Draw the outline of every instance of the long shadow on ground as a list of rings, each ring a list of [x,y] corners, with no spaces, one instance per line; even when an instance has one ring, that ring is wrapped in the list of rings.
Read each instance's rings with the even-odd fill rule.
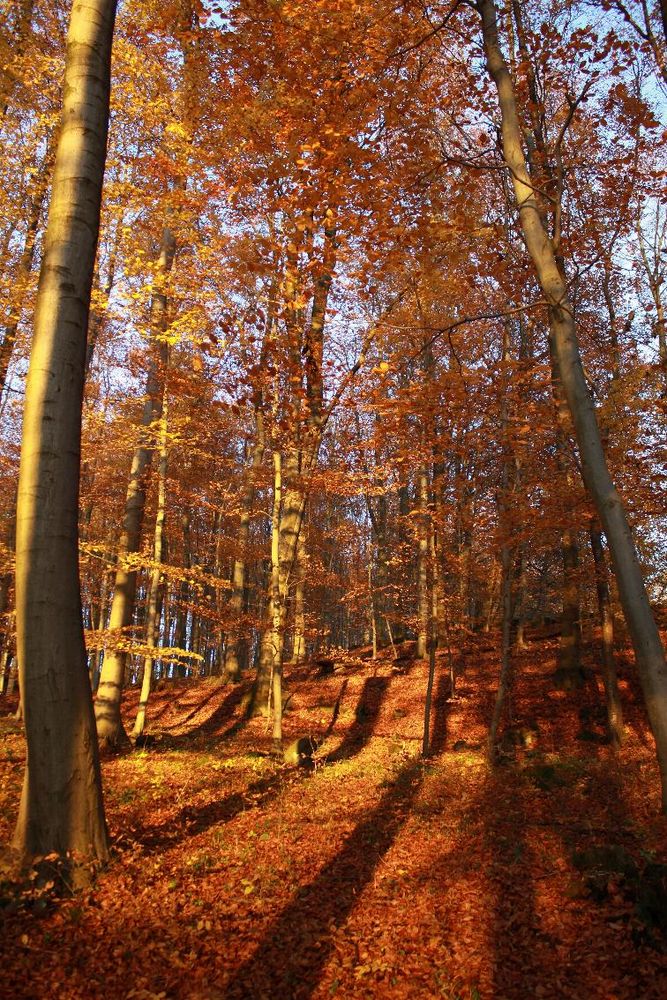
[[[432,734],[430,744],[430,756],[438,755],[445,749],[447,735],[447,727],[448,703],[451,696],[451,684],[449,674],[444,672],[442,664],[440,667],[441,672],[437,682],[437,686],[433,701],[433,713]]]
[[[264,806],[287,786],[303,779],[297,771],[288,776],[279,771],[251,784],[241,791],[235,792],[216,802],[209,802],[202,805],[187,805],[163,824],[133,831],[132,840],[148,850],[163,849],[181,842],[184,835],[191,836],[199,834],[217,824],[231,821],[241,812]]]
[[[216,802],[185,806],[175,815],[159,826],[151,826],[133,831],[132,841],[148,850],[167,848],[181,840],[184,833],[195,835],[203,832],[216,824],[228,822],[243,811],[265,805],[288,785],[303,779],[298,772],[286,776],[282,770],[255,781],[243,791],[235,792]],[[371,737],[391,678],[379,677],[366,679],[356,710],[356,720],[345,735],[338,749],[326,758],[327,764],[350,758],[362,750]],[[234,688],[222,704],[205,723],[181,737],[167,737],[155,748],[163,751],[188,748],[197,736],[212,735],[223,722],[231,718],[243,694],[243,688]]]
[[[181,750],[191,750],[193,741],[207,737],[218,737],[218,730],[233,719],[246,691],[246,687],[242,685],[235,685],[226,696],[221,704],[213,711],[209,717],[186,733],[177,735],[173,735],[167,732],[160,735],[151,747],[151,753],[169,752]],[[175,725],[182,726],[192,718],[210,701],[220,692],[216,689],[198,704],[191,711],[184,719],[180,719]]]
[[[514,997],[517,989],[525,990],[525,996],[538,996],[544,970],[560,961],[556,942],[543,931],[536,909],[534,874],[525,834],[527,814],[521,786],[517,781],[511,799],[498,801],[497,788],[487,789],[480,799],[479,810],[485,821],[484,835],[494,856],[487,874],[495,892],[492,947],[496,953],[492,964],[494,984],[494,995]]]
[[[480,813],[486,817],[485,834],[494,851],[493,872],[498,878],[494,925],[494,987],[497,994],[512,1000],[528,996],[578,997],[658,1000],[666,995],[647,956],[646,945],[662,951],[664,943],[659,926],[665,912],[665,896],[660,894],[660,881],[650,882],[652,869],[667,870],[641,861],[645,855],[641,834],[627,812],[623,791],[614,769],[601,758],[596,766],[591,759],[564,756],[560,761],[527,763],[522,777],[509,772],[506,786],[513,794],[500,796],[496,785],[479,802]],[[560,870],[548,860],[561,854],[569,863],[569,886],[565,889]],[[536,878],[541,882],[540,907],[536,897]],[[599,958],[581,963],[592,950]],[[614,894],[625,902],[610,906]],[[560,851],[554,844],[554,838],[562,842]],[[583,901],[573,906],[572,898]]]
[[[384,855],[390,850],[422,785],[423,769],[420,761],[413,761],[401,771],[376,808],[351,833],[336,856],[325,866],[314,880],[298,892],[292,901],[272,923],[254,953],[224,986],[225,999],[270,997],[306,1000],[317,986],[332,949],[332,933],[345,922]]]
[[[369,741],[374,731],[382,704],[387,693],[390,681],[390,677],[372,677],[365,680],[355,712],[355,722],[351,725],[338,748],[324,758],[327,764],[349,759],[359,753]]]

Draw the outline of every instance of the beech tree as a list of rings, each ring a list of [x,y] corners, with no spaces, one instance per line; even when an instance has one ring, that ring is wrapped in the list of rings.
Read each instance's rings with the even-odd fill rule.
[[[145,705],[154,677],[179,682],[206,675],[253,686],[251,712],[273,706],[276,738],[281,736],[282,676],[337,647],[369,646],[365,654],[429,658],[431,695],[455,684],[458,652],[467,643],[496,642],[502,690],[490,723],[490,757],[511,720],[511,683],[537,625],[555,629],[561,642],[559,678],[568,686],[584,678],[579,652],[589,656],[591,629],[601,624],[599,671],[606,690],[609,731],[621,743],[622,714],[615,677],[613,621],[620,593],[633,634],[665,778],[664,667],[643,584],[664,580],[659,482],[664,455],[664,224],[659,114],[658,6],[600,0],[606,18],[588,24],[591,6],[569,5],[548,16],[545,0],[514,0],[495,15],[493,5],[345,1],[335,4],[128,0],[120,7],[115,37],[111,138],[88,328],[79,507],[80,583],[90,674],[101,678],[96,706],[98,736],[113,747],[125,743],[123,693],[144,682],[135,734],[153,724]],[[51,244],[45,226],[60,136],[53,111],[64,3],[0,2],[0,134],[9,152],[0,167],[0,512],[0,664],[8,686],[15,649],[13,521],[20,410],[38,263]],[[26,485],[17,579],[20,645],[31,644],[26,628]],[[30,377],[25,433],[33,426],[35,369]]]
[[[624,614],[631,634],[648,713],[655,739],[662,783],[663,811],[667,812],[667,664],[661,640],[650,606],[624,506],[609,474],[595,409],[586,381],[580,357],[573,306],[563,271],[543,222],[532,181],[527,169],[513,85],[499,42],[494,0],[479,0],[478,7],[482,21],[484,48],[489,72],[497,88],[501,111],[503,154],[511,176],[526,245],[549,310],[550,327],[559,374],[573,421],[582,463],[584,481],[591,495],[608,539]]]
[[[106,860],[108,851],[91,695],[84,644],[78,564],[78,539],[81,414],[89,308],[100,213],[109,110],[111,44],[116,10],[115,0],[91,0],[73,3],[68,37],[62,120],[55,160],[48,225],[45,237],[26,395],[17,508],[17,562],[16,585],[17,646],[27,742],[27,764],[14,845],[23,856],[71,853],[82,859]]]

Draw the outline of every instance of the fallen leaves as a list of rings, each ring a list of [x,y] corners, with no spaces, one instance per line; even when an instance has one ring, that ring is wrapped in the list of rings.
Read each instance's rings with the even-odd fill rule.
[[[313,774],[286,767],[269,755],[270,739],[260,719],[224,736],[239,718],[239,699],[224,713],[225,689],[183,682],[173,691],[156,692],[153,710],[163,736],[153,749],[104,762],[107,803],[115,849],[113,862],[85,898],[50,901],[39,911],[28,896],[9,905],[10,889],[3,889],[3,986],[13,998],[48,996],[58,1000],[173,1000],[274,996],[295,998],[444,997],[454,1000],[501,998],[659,1000],[667,970],[665,954],[647,939],[622,872],[602,878],[597,900],[573,863],[576,849],[598,858],[604,844],[619,844],[640,868],[664,855],[664,823],[656,817],[655,766],[641,716],[630,699],[628,745],[618,762],[607,747],[576,744],[577,707],[570,698],[545,698],[549,656],[523,662],[515,711],[539,719],[539,744],[489,774],[482,750],[471,746],[483,737],[486,720],[477,692],[492,684],[496,668],[494,653],[473,655],[461,684],[463,697],[437,705],[442,752],[424,764],[418,757],[425,666],[416,662],[407,675],[393,676],[389,662],[351,667],[348,687],[335,728],[319,751]],[[334,704],[340,679],[319,678],[303,667],[292,679],[299,696],[285,723],[295,732],[324,732],[322,704]],[[21,732],[8,726],[5,742],[7,765],[16,778],[4,787],[4,833],[9,834],[23,752]],[[380,699],[370,713],[359,709],[369,691]],[[553,774],[559,777],[541,789],[532,777]],[[365,685],[385,672],[386,684]],[[451,749],[462,738],[468,743],[464,752]],[[126,710],[131,714],[136,693],[130,691]]]

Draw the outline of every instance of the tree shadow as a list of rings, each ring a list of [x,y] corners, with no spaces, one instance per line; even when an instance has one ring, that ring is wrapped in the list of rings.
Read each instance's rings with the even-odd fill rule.
[[[224,996],[229,1000],[237,998],[278,997],[293,1000],[306,1000],[317,986],[332,949],[332,935],[349,916],[365,887],[369,884],[380,861],[393,844],[421,787],[424,772],[419,761],[413,761],[400,772],[377,806],[350,834],[337,854],[310,884],[298,891],[292,901],[272,923],[252,956],[241,965],[224,987]]]
[[[527,813],[520,784],[514,785],[512,797],[499,798],[497,782],[491,782],[476,806],[485,818],[484,836],[491,849],[492,858],[488,877],[495,886],[492,926],[494,957],[492,965],[493,995],[515,997],[518,982],[527,997],[539,996],[535,989],[541,984],[541,970],[555,950],[555,942],[542,932],[536,908],[534,876],[532,859],[525,836]]]
[[[216,685],[204,699],[199,701],[195,701],[191,710],[174,725],[180,726],[184,725],[200,712],[209,702],[217,697],[220,693],[221,685]],[[228,694],[221,706],[211,716],[207,723],[214,719],[217,713],[224,710],[229,706],[235,707],[239,703],[241,690],[238,686],[234,686]],[[178,706],[179,698],[175,700]]]
[[[163,731],[149,747],[151,753],[167,752],[191,749],[191,744],[195,741],[207,737],[216,742],[239,731],[245,724],[245,719],[238,720],[222,733],[218,732],[220,728],[231,721],[242,702],[246,689],[243,685],[236,685],[229,692],[222,703],[213,711],[209,717],[186,733],[178,735]],[[191,711],[187,717],[174,725],[181,726],[194,717],[218,692],[213,692]]]
[[[497,886],[493,925],[493,995],[508,997],[531,996],[657,997],[649,964],[645,971],[632,936],[645,934],[650,942],[653,928],[632,929],[645,898],[652,907],[657,898],[654,884],[647,884],[642,857],[644,848],[639,830],[628,813],[621,783],[606,759],[598,751],[597,760],[569,757],[546,762],[538,757],[525,764],[522,775],[509,772],[503,787],[512,794],[499,794],[498,783],[490,783],[487,794],[479,799],[478,809],[486,817],[485,834],[494,854],[492,875]],[[602,962],[594,957],[596,948],[599,954],[615,955],[614,962]],[[542,889],[537,906],[537,879]],[[553,862],[562,854],[567,864]],[[662,919],[656,907],[655,922]]]
[[[429,752],[430,756],[435,756],[442,752],[445,748],[447,736],[447,727],[448,705],[451,694],[451,682],[448,674],[441,672],[438,680],[436,692],[433,701],[433,710],[432,737],[430,743]]]
[[[391,667],[392,675],[401,677],[410,675],[418,661],[414,656],[401,655],[396,659],[391,662]]]
[[[374,731],[382,704],[392,678],[382,676],[366,678],[355,711],[355,721],[349,728],[338,748],[324,758],[324,762],[329,764],[349,759],[358,754],[369,741]]]
[[[196,835],[220,823],[226,823],[245,810],[263,806],[288,785],[305,778],[307,771],[303,769],[287,775],[281,770],[258,780],[241,791],[235,792],[216,802],[210,802],[200,805],[187,805],[163,824],[133,831],[131,840],[148,850],[167,848],[181,841],[184,835]],[[324,759],[325,764],[351,758],[367,744],[373,733],[379,712],[391,679],[387,677],[373,677],[366,679],[356,707],[356,719],[345,735],[338,749]],[[216,741],[237,733],[246,721],[243,717],[219,735],[215,732],[225,721],[229,721],[242,698],[244,691],[243,687],[235,687],[211,717],[195,729],[181,736],[166,736],[149,749],[151,753],[191,749],[192,741],[206,734]],[[348,682],[344,682],[339,698],[344,694]]]
[[[233,793],[218,801],[197,805],[186,805],[176,814],[158,826],[152,826],[133,831],[132,841],[139,844],[147,850],[167,849],[171,846],[182,842],[184,836],[193,836],[201,833],[215,825],[233,820],[239,813],[264,806],[287,786],[302,779],[302,773],[292,774],[288,777],[280,770],[273,774],[258,780],[242,790]]]
[[[150,716],[150,723],[154,725],[154,724],[166,714],[172,706],[172,701],[165,699],[163,704],[158,710],[151,711]]]
[[[626,652],[622,651],[616,655],[617,674],[619,683],[623,685],[622,696],[624,723],[627,733],[630,737],[634,736],[642,747],[655,753],[655,742],[648,721],[646,711],[646,704],[634,658]]]

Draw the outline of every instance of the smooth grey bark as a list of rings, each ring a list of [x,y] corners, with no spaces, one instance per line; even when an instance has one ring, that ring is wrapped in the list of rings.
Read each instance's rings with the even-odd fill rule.
[[[431,744],[430,734],[433,691],[436,668],[437,629],[436,624],[436,614],[432,613],[430,625],[430,633],[428,645],[428,660],[429,664],[427,678],[427,685],[424,704],[424,718],[422,740],[422,758],[428,758]],[[438,612],[435,606],[435,595],[432,591],[432,611]]]
[[[561,593],[562,597],[561,630],[558,659],[557,682],[566,688],[575,688],[583,685],[584,677],[581,665],[581,611],[578,582],[579,560],[579,548],[576,531],[568,526],[561,531],[561,553],[563,572]]]
[[[289,346],[293,371],[300,370],[302,356],[304,361],[308,407],[305,431],[297,426],[292,429],[283,448],[284,454],[274,446],[274,518],[276,514],[276,492],[279,488],[278,525],[272,523],[272,568],[268,607],[268,621],[263,631],[258,670],[248,710],[251,715],[263,712],[268,700],[268,693],[272,688],[274,705],[274,741],[280,742],[282,730],[281,689],[288,592],[297,559],[298,545],[306,508],[306,480],[316,466],[326,418],[323,413],[323,387],[322,370],[323,342],[328,300],[335,263],[335,212],[328,208],[324,228],[324,258],[313,293],[310,321],[305,328],[298,293],[298,265],[295,250],[290,248],[284,279],[283,294],[287,342]],[[275,550],[277,530],[277,556]]]
[[[429,664],[424,706],[424,718],[422,740],[422,756],[425,758],[429,756],[431,745],[430,737],[433,690],[436,672],[436,650],[438,645],[439,589],[437,584],[438,578],[437,562],[436,558],[437,548],[435,527],[432,516],[428,516],[425,526],[427,534],[427,545],[429,560],[430,579],[426,580],[429,591],[428,660]],[[428,501],[428,482],[426,482],[426,498]],[[449,695],[453,695],[453,685]]]
[[[608,541],[622,607],[631,637],[650,724],[654,735],[661,780],[663,812],[667,812],[667,665],[659,633],[650,605],[625,509],[608,470],[594,404],[588,388],[581,361],[573,308],[566,281],[559,266],[551,239],[545,228],[527,166],[522,144],[522,134],[512,80],[499,43],[495,5],[493,0],[478,0],[487,66],[497,90],[500,104],[503,155],[510,172],[525,241],[540,287],[548,305],[550,326],[564,392],[572,418],[581,461],[584,482],[593,500]]]
[[[188,610],[188,606],[190,595],[190,588],[189,577],[186,573],[180,583],[178,589],[176,620],[174,630],[174,645],[180,652],[181,656],[186,653]],[[181,523],[183,535],[183,567],[187,572],[192,566],[192,555],[190,531],[190,515],[187,511],[181,518]],[[185,678],[187,670],[186,662],[179,661],[174,668],[174,676]]]
[[[33,342],[27,379],[17,509],[16,574],[17,645],[27,745],[26,771],[13,845],[24,858],[55,853],[64,858],[105,860],[109,856],[92,701],[84,641],[78,559],[80,449],[86,339],[105,163],[109,112],[111,48],[117,0],[88,0],[73,4],[68,35],[62,120],[53,177],[51,202],[35,312]]]
[[[271,696],[279,695],[278,702],[274,701],[274,739],[281,740],[282,712],[281,683],[282,659],[284,635],[284,602],[281,597],[280,531],[283,485],[282,462],[281,452],[277,450],[272,453],[274,474],[271,531],[271,571],[268,591],[267,614],[268,622],[262,633],[258,669],[249,709],[250,714],[269,713]]]
[[[2,655],[2,675],[7,677],[6,694],[9,698],[13,695],[16,683],[18,672],[18,668],[15,655],[11,649],[5,649]]]
[[[266,451],[264,410],[265,402],[265,392],[258,388],[254,404],[255,414],[255,436],[242,503],[237,539],[237,551],[232,570],[232,591],[229,602],[232,624],[226,637],[224,660],[224,677],[231,682],[238,681],[243,666],[247,665],[248,653],[248,639],[240,634],[239,623],[246,601],[248,573],[247,549],[250,536],[251,512],[256,492],[256,482]],[[262,368],[267,366],[269,353],[275,339],[276,303],[278,281],[274,272],[270,285],[267,307],[267,315],[259,362]]]
[[[95,626],[96,632],[101,632],[107,627],[107,615],[109,596],[109,574],[107,570],[103,569],[100,575],[98,606],[98,613]],[[89,671],[93,692],[96,692],[104,656],[104,650],[103,647],[99,649],[94,649],[89,659]]]
[[[294,596],[294,626],[292,652],[290,661],[291,665],[297,665],[305,662],[307,649],[306,640],[306,606],[305,597],[308,555],[307,549],[306,524],[305,519],[299,534],[296,556],[296,580]]]
[[[304,471],[300,466],[300,455],[295,452],[289,453],[284,461],[280,452],[276,450],[273,455],[274,469],[274,499],[272,521],[272,545],[271,576],[267,606],[267,624],[262,634],[260,660],[249,710],[253,714],[265,711],[268,704],[269,692],[273,685],[274,711],[274,738],[279,739],[280,722],[275,715],[281,709],[275,700],[277,691],[281,683],[287,608],[287,595],[295,564],[299,539],[305,511],[306,499],[302,481]],[[310,470],[316,460],[316,454],[308,463]]]
[[[561,530],[561,556],[563,572],[561,593],[562,597],[561,629],[557,670],[555,677],[556,685],[566,689],[582,687],[585,679],[581,666],[581,610],[578,581],[579,549],[576,529],[570,524],[565,524]],[[557,467],[571,494],[573,487],[573,478],[567,453],[567,445],[570,420],[568,408],[563,392],[559,366],[553,338],[550,334],[549,340],[552,390],[555,412],[556,458]]]
[[[374,504],[369,494],[364,494],[367,509],[375,542],[369,553],[368,582],[370,601],[370,620],[373,651],[373,660],[377,657],[378,648],[387,645],[388,637],[386,624],[388,567],[388,513],[386,492],[380,491]],[[376,445],[374,457],[376,468],[382,463],[379,449]],[[382,483],[376,475],[374,485],[382,490]],[[357,434],[361,438],[361,427],[356,414]],[[374,422],[379,426],[380,418],[376,413]],[[365,461],[363,465],[365,473],[370,474]]]

